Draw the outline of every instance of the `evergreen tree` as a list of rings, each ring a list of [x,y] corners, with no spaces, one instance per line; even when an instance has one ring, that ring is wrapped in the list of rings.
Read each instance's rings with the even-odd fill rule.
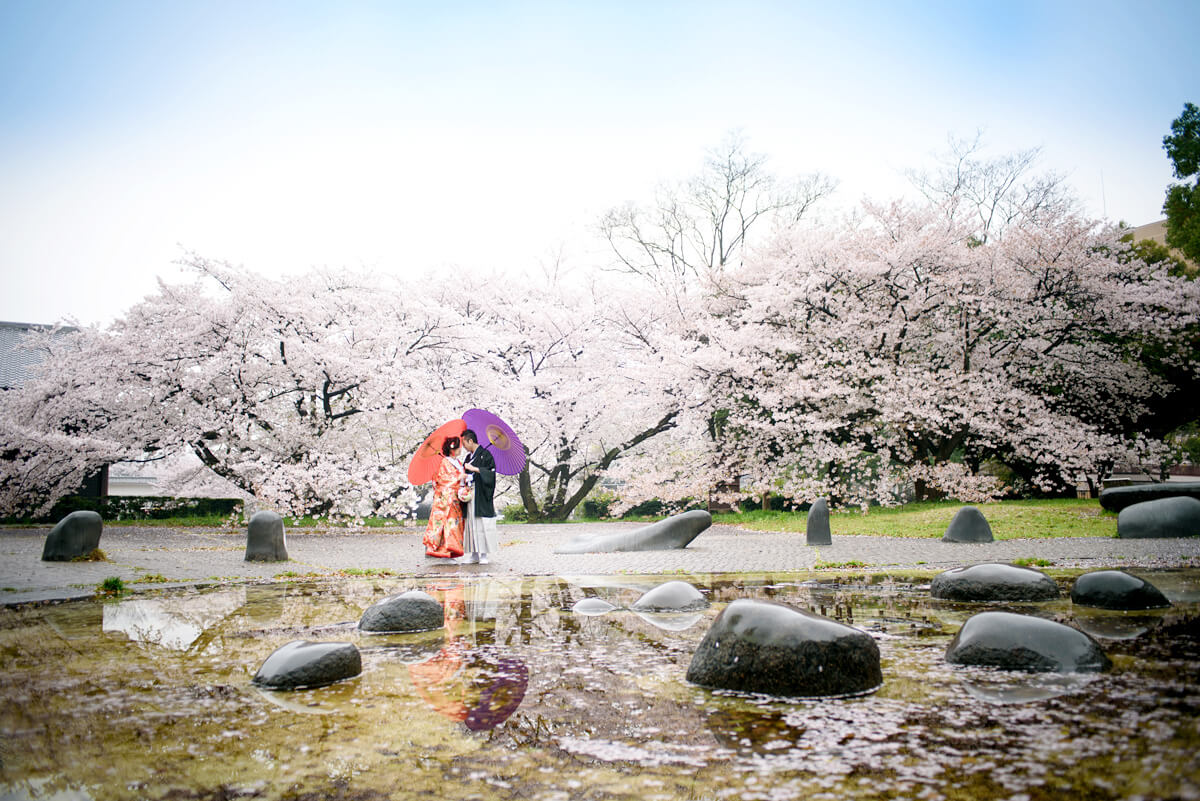
[[[1200,262],[1200,110],[1193,103],[1186,103],[1183,112],[1171,125],[1172,134],[1163,138],[1163,146],[1173,163],[1175,177],[1183,182],[1168,187],[1163,209],[1166,215],[1167,243],[1178,249],[1193,262]]]

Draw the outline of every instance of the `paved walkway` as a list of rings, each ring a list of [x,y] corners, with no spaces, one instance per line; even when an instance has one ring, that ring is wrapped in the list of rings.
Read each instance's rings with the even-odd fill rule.
[[[822,564],[861,562],[865,570],[919,569],[932,572],[983,561],[1010,562],[1022,558],[1049,559],[1055,567],[1200,567],[1200,538],[1127,540],[1104,538],[1018,539],[982,544],[949,544],[939,540],[834,535],[832,547],[807,547],[803,533],[765,533],[714,525],[683,550],[572,555],[554,554],[558,544],[585,532],[637,529],[642,523],[501,525],[501,549],[489,566],[459,566],[425,558],[418,527],[379,530],[316,532],[294,529],[287,534],[288,563],[244,562],[245,531],[209,528],[105,527],[100,544],[107,562],[42,562],[40,557],[49,528],[0,529],[0,605],[91,597],[104,578],[118,576],[132,589],[267,580],[311,574],[329,575],[348,570],[388,569],[399,575],[588,575],[808,571]]]

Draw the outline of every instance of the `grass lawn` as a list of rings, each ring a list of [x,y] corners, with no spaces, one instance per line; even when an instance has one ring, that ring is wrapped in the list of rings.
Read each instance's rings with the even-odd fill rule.
[[[1117,515],[1103,510],[1095,499],[1051,499],[1006,501],[978,505],[991,527],[995,539],[1070,537],[1116,537]],[[954,515],[964,504],[952,501],[911,503],[898,507],[873,507],[865,513],[857,510],[831,512],[830,525],[834,536],[853,535],[941,538]],[[807,516],[805,512],[761,511],[756,510],[743,513],[714,513],[714,523],[736,526],[756,531],[805,531]]]
[[[129,519],[113,520],[105,519],[102,524],[106,527],[220,527],[229,522],[229,517],[222,515],[195,515],[164,518]],[[236,521],[240,524],[245,524],[240,518]]]
[[[996,539],[1068,537],[1115,537],[1117,516],[1101,509],[1097,500],[1053,499],[1008,501],[978,505],[988,521]],[[833,535],[862,535],[940,538],[957,510],[964,506],[959,501],[912,503],[898,507],[873,507],[866,513],[857,510],[835,511],[830,515]],[[743,513],[719,513],[713,515],[714,522],[759,531],[805,531],[807,516],[805,512],[749,510]],[[104,526],[169,527],[220,527],[230,524],[228,517],[213,515],[162,519],[104,521]],[[286,517],[283,522],[288,529],[312,530],[348,528],[350,521]],[[367,518],[354,527],[373,528],[404,528],[404,522],[385,518]],[[646,523],[656,522],[660,517],[626,519]],[[232,525],[242,529],[247,521],[237,520]],[[570,522],[610,522],[606,520],[581,520]]]

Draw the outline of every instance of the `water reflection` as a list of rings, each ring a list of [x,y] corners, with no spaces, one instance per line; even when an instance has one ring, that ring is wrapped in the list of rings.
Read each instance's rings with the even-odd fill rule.
[[[812,582],[808,574],[687,577],[714,604],[685,625],[624,612],[587,616],[569,611],[583,598],[597,597],[626,609],[648,589],[677,576],[615,577],[605,582],[551,577],[317,581],[211,592],[168,592],[112,606],[83,603],[0,611],[0,798],[46,798],[81,787],[97,798],[380,798],[395,797],[567,799],[748,798],[809,799],[1076,797],[1192,797],[1200,782],[1200,685],[1192,669],[1200,657],[1200,601],[1179,603],[1136,637],[1102,641],[1119,668],[1102,676],[1070,677],[954,668],[942,658],[954,633],[979,607],[931,600],[919,581],[869,577],[857,583]],[[713,691],[689,685],[684,678],[695,647],[724,605],[737,598],[767,599],[841,619],[869,632],[880,648],[886,682],[868,697],[806,701]],[[361,676],[327,687],[288,693],[262,692],[249,685],[254,671],[275,648],[294,639],[356,642],[364,656]],[[359,637],[354,627],[364,608],[388,595],[419,588],[443,601],[446,629],[422,634]],[[1053,619],[1094,618],[1063,600],[1021,610]],[[1150,579],[1187,598],[1200,572],[1178,571],[1172,580]],[[1136,616],[1103,614],[1106,623]]]
[[[1095,673],[1072,673],[1062,674],[996,670],[981,672],[988,669],[973,668],[960,678],[962,686],[970,696],[990,704],[1027,704],[1079,692],[1099,676]]]
[[[434,587],[432,594],[443,603],[446,643],[429,659],[408,665],[409,674],[422,699],[443,716],[463,723],[472,731],[492,729],[507,720],[520,705],[528,685],[529,673],[527,666],[520,659],[498,655],[496,649],[481,644],[485,638],[494,640],[494,630],[488,638],[479,627],[480,622],[497,619],[500,603],[495,582],[481,582],[467,586],[457,584]]]
[[[637,617],[661,629],[669,631],[684,631],[705,618],[705,612],[652,612],[634,611]]]
[[[766,710],[749,713],[743,710],[722,709],[707,717],[706,724],[719,742],[728,747],[763,754],[775,753],[795,746],[803,736],[807,727],[793,723],[783,712]]]
[[[1149,580],[1174,604],[1193,604],[1200,603],[1200,571],[1193,569],[1172,569],[1159,571],[1138,571],[1138,575]]]
[[[329,715],[337,713],[344,714],[353,709],[354,700],[360,691],[358,685],[352,681],[342,681],[322,687],[296,691],[284,691],[251,685],[251,691],[270,704],[293,713],[308,715]]]
[[[53,778],[28,782],[23,786],[17,786],[5,791],[0,790],[0,801],[92,801],[93,797],[85,789],[75,788],[55,788]]]
[[[1163,612],[1129,612],[1091,609],[1075,606],[1073,622],[1081,630],[1097,639],[1122,640],[1134,639],[1143,635],[1160,625],[1164,616]]]
[[[617,609],[615,605],[599,598],[593,597],[587,597],[576,602],[571,608],[573,613],[588,616],[597,616],[609,613]]]
[[[127,600],[104,605],[102,631],[123,633],[131,640],[177,650],[186,650],[208,630],[246,602],[246,593],[244,587],[232,590],[164,598]]]
[[[388,660],[410,665],[430,660],[445,647],[445,636],[441,630],[431,632],[421,632],[415,635],[408,635],[401,637],[394,637],[395,641],[379,645],[360,645],[360,652],[366,655],[380,655]]]

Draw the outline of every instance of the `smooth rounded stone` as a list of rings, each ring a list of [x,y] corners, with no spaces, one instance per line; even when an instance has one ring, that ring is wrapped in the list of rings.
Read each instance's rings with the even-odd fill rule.
[[[1033,672],[1102,672],[1112,665],[1097,642],[1085,633],[1060,623],[1042,618],[1006,612],[989,611],[977,614],[966,621],[947,649],[945,658],[948,663]]]
[[[366,609],[360,619],[359,628],[362,632],[375,633],[401,633],[427,631],[442,628],[444,624],[444,611],[442,605],[427,593],[417,590],[411,590],[404,593],[387,597]]]
[[[1200,535],[1200,500],[1190,497],[1169,497],[1132,504],[1121,510],[1118,515],[1117,533],[1119,538],[1176,538]]]
[[[823,546],[832,545],[829,508],[826,499],[822,498],[813,503],[807,515],[806,526],[806,546]]]
[[[69,513],[53,527],[45,542],[42,557],[42,561],[67,561],[86,556],[99,547],[103,527],[102,518],[97,512],[85,510]]]
[[[709,602],[700,591],[687,582],[676,580],[659,585],[642,595],[631,607],[634,611],[645,612],[688,612],[708,608]]]
[[[862,631],[817,615],[770,602],[740,599],[731,603],[716,619],[696,650],[686,675],[688,681],[706,687],[792,697],[823,697],[862,694],[876,690],[882,683],[879,649],[873,639]]]
[[[1125,508],[1137,503],[1171,497],[1189,497],[1200,500],[1200,481],[1189,481],[1187,482],[1174,482],[1152,483],[1107,489],[1100,492],[1099,499],[1101,507],[1108,511],[1119,512]]]
[[[711,513],[703,510],[694,510],[667,518],[651,525],[629,532],[586,534],[577,537],[555,549],[555,553],[568,554],[631,551],[683,549],[712,523]]]
[[[1145,580],[1119,570],[1107,570],[1084,574],[1077,579],[1071,590],[1071,599],[1074,604],[1111,610],[1138,610],[1169,607],[1170,603],[1160,590]]]
[[[960,543],[988,543],[994,540],[991,528],[983,514],[976,506],[964,506],[956,513],[943,536],[942,541]]]
[[[590,597],[582,599],[574,604],[572,608],[572,612],[587,616],[596,616],[605,614],[616,609],[616,606],[602,599],[594,597]]]
[[[1054,580],[1040,571],[1030,568],[998,563],[983,563],[964,567],[947,570],[934,577],[930,589],[932,597],[945,600],[962,601],[1038,601],[1051,600],[1059,597],[1059,588]]]
[[[361,656],[354,643],[340,642],[313,642],[297,640],[280,647],[265,660],[252,680],[255,685],[272,689],[290,690],[324,686],[357,675],[361,672]]]
[[[248,524],[247,544],[244,561],[274,562],[288,560],[283,520],[279,514],[271,511],[264,510],[254,513]]]

